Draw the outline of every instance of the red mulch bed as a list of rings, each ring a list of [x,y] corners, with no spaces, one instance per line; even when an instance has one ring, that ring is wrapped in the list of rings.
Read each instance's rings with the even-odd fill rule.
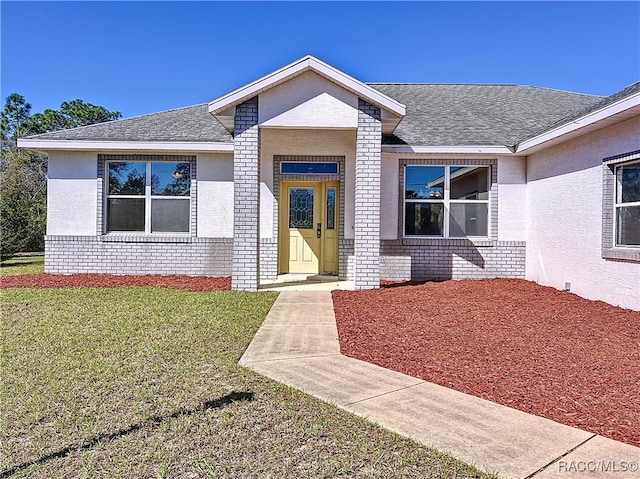
[[[91,287],[98,288],[114,288],[132,286],[152,286],[200,292],[227,290],[231,289],[231,277],[195,277],[180,275],[120,275],[98,274],[73,274],[69,275],[49,274],[45,274],[6,276],[0,277],[0,288],[25,288],[29,287],[42,288]]]
[[[363,360],[447,387],[640,447],[640,313],[581,298],[576,295],[522,280],[495,279],[455,281],[363,291],[333,291],[333,297],[342,354]]]

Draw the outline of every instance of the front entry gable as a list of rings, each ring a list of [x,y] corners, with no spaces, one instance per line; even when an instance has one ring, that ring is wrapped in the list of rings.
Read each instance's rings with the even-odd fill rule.
[[[380,109],[380,113],[383,133],[392,133],[407,111],[404,105],[364,83],[342,72],[312,56],[308,55],[276,71],[216,99],[209,103],[209,112],[233,133],[237,106],[252,98],[259,97],[261,101],[278,98],[282,103],[275,102],[263,112],[263,106],[260,107],[261,123],[303,104],[315,97],[320,96],[315,102],[277,121],[301,123],[301,114],[308,114],[315,106],[329,107],[326,117],[337,108],[341,117],[350,117],[344,105],[352,106],[357,112],[358,98]],[[284,83],[287,89],[282,90]],[[316,95],[309,95],[315,91]],[[343,105],[335,101],[339,100]]]
[[[358,114],[358,97],[352,93],[329,81],[314,72],[309,71],[285,83],[263,93],[259,97],[259,121],[260,127],[288,128],[353,129],[357,128]]]

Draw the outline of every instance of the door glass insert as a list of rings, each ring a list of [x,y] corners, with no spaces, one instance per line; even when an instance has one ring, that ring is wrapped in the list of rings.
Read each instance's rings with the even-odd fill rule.
[[[335,229],[335,206],[336,192],[336,188],[331,187],[326,190],[327,197],[326,202],[326,229]]]
[[[289,194],[290,198],[289,205],[289,228],[306,229],[312,229],[314,222],[313,214],[314,198],[314,188],[289,188]]]

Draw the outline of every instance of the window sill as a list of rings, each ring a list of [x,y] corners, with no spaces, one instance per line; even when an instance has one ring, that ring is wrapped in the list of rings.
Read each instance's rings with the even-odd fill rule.
[[[612,248],[602,248],[602,258],[608,260],[614,260],[627,261],[640,262],[640,248],[629,248],[616,247]]]
[[[430,237],[403,237],[403,245],[413,245],[436,246],[452,246],[471,245],[481,247],[487,247],[494,246],[495,241],[488,238],[452,238]]]
[[[156,235],[134,234],[108,234],[100,236],[101,242],[142,243],[192,243],[192,237],[187,234],[182,235],[178,234],[170,235]]]

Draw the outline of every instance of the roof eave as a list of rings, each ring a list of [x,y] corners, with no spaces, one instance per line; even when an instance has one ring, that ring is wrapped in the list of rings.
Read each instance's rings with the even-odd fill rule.
[[[431,154],[445,154],[449,155],[453,154],[476,155],[514,155],[513,150],[507,146],[495,145],[485,145],[445,146],[431,146],[409,145],[382,145],[382,152],[387,153],[404,153]]]
[[[18,147],[40,152],[59,151],[138,151],[189,152],[204,152],[208,153],[217,152],[233,152],[233,143],[211,142],[165,141],[127,141],[85,140],[59,140],[28,138],[22,138],[18,140]]]

